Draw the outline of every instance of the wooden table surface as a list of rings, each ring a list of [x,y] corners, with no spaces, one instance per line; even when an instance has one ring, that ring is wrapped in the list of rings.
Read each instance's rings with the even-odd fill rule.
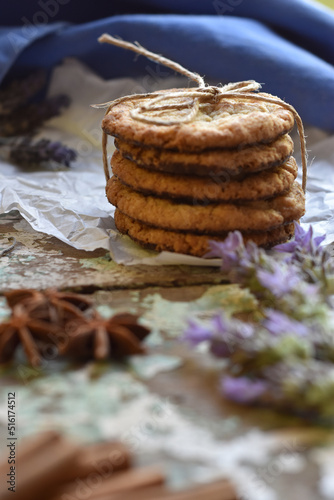
[[[0,292],[7,290],[21,288],[32,288],[43,289],[51,287],[87,294],[100,306],[111,304],[115,310],[128,310],[141,314],[145,309],[145,298],[157,294],[166,300],[177,303],[194,302],[210,290],[224,283],[224,278],[216,268],[207,268],[180,266],[131,266],[127,267],[113,263],[104,249],[92,252],[78,251],[52,237],[34,231],[17,212],[0,216],[0,251],[9,244],[8,238],[15,237],[16,243],[11,251],[0,258]],[[311,427],[297,419],[283,416],[267,410],[241,408],[222,399],[217,390],[217,371],[213,370],[214,361],[207,355],[200,356],[186,349],[175,340],[151,348],[153,353],[166,353],[179,356],[183,359],[183,365],[178,369],[159,374],[147,380],[146,384],[152,392],[168,398],[190,412],[196,414],[196,418],[207,424],[219,440],[223,435],[221,423],[234,416],[238,419],[238,425],[231,433],[231,437],[242,430],[260,428],[270,432],[284,429],[282,436],[290,429],[299,428],[308,433]],[[270,486],[277,491],[278,497],[287,500],[321,500],[317,485],[319,473],[316,467],[309,459],[305,451],[306,462],[304,468],[294,475],[280,474],[276,477],[272,476]]]

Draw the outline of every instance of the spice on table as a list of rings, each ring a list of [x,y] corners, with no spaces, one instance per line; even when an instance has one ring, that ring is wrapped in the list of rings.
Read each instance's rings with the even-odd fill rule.
[[[48,289],[44,291],[40,291],[32,289],[17,289],[4,294],[6,298],[8,305],[13,308],[18,304],[22,305],[29,312],[32,317],[60,325],[64,325],[68,320],[81,317],[83,312],[92,307],[92,301],[82,295],[68,292],[61,292],[55,289]]]
[[[108,358],[121,359],[128,355],[146,353],[141,341],[149,334],[150,330],[138,323],[138,317],[128,313],[117,314],[108,319],[103,318],[94,310],[92,301],[84,296],[79,294],[49,289],[42,291],[31,289],[18,289],[4,293],[8,304],[12,310],[12,315],[9,320],[0,324],[0,363],[6,362],[12,359],[18,345],[22,343],[27,357],[30,364],[35,367],[39,366],[41,361],[41,351],[55,345],[57,355],[62,355],[79,360],[86,360],[90,359],[103,360]]]
[[[15,497],[15,500],[41,500],[48,496],[46,492],[54,491],[57,486],[69,478],[69,471],[76,471],[75,461],[78,455],[80,449],[78,445],[70,441],[63,438],[57,433],[53,431],[47,431],[36,436],[27,438],[21,441],[17,447],[17,451],[15,467],[15,492],[8,490],[8,486],[6,482],[0,483],[0,496],[2,500],[6,500]],[[5,457],[3,461],[0,465],[0,472],[4,474],[3,478],[8,471],[8,463]]]
[[[68,341],[61,347],[61,353],[73,358],[94,358],[97,360],[103,360],[109,357],[120,359],[127,355],[142,354],[146,351],[140,342],[149,334],[149,329],[138,324],[136,316],[126,313],[116,315],[109,319],[105,319],[95,312],[91,319],[79,319],[69,323],[68,328],[71,332],[68,337]]]
[[[234,487],[230,482],[224,479],[220,479],[210,483],[197,485],[188,489],[172,492],[163,487],[146,489],[144,492],[136,492],[135,500],[236,500],[238,496]],[[123,493],[118,495],[112,496],[112,500],[133,500],[133,493],[129,492],[130,493]],[[95,499],[98,500],[109,500],[108,496]]]
[[[122,493],[126,493],[131,492],[132,498],[136,498],[138,493],[142,490],[145,491],[150,488],[155,486],[162,485],[165,481],[165,476],[160,467],[154,466],[146,466],[148,467],[133,468],[127,471],[114,474],[104,480],[101,479],[100,484],[95,487],[91,496],[92,500],[112,500],[115,494]],[[52,498],[52,500],[62,500],[74,498],[78,488],[77,484],[73,483],[68,488],[64,488],[61,495]]]
[[[5,362],[12,359],[17,347],[22,344],[27,358],[33,367],[39,366],[41,361],[40,342],[47,344],[53,344],[58,337],[59,333],[59,326],[34,318],[26,311],[22,305],[16,305],[13,310],[11,317],[6,321],[0,324],[0,362]]]
[[[48,431],[24,438],[18,442],[15,469],[15,500],[47,500],[51,498],[61,498],[66,490],[78,488],[78,484],[90,484],[90,480],[93,476],[99,478],[100,483],[121,475],[118,471],[128,469],[131,464],[130,452],[125,445],[118,442],[107,442],[84,446],[72,441],[55,431]],[[0,497],[4,500],[12,497],[13,493],[8,490],[8,486],[5,482],[0,484]],[[0,473],[4,478],[8,470],[7,457],[3,457],[3,461],[0,460]]]
[[[93,472],[100,471],[105,479],[111,476],[113,473],[125,470],[132,466],[132,457],[130,451],[125,444],[118,442],[104,442],[100,443],[96,443],[85,446],[77,460],[79,469],[76,477],[84,477]]]

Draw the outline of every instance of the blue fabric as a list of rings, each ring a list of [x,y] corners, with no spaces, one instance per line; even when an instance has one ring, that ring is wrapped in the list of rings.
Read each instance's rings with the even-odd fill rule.
[[[162,54],[203,75],[208,83],[213,83],[254,79],[264,84],[263,90],[279,96],[296,107],[305,122],[334,132],[334,13],[311,1],[297,0],[128,0],[86,2],[82,0],[43,0],[36,1],[16,0],[7,4],[0,17],[0,83],[6,75],[21,74],[37,67],[51,68],[62,61],[63,57],[77,57],[105,78],[146,75],[157,80],[167,71],[142,57],[135,59],[134,54],[109,45],[100,45],[96,40],[105,31],[129,41],[137,40],[148,49]]]

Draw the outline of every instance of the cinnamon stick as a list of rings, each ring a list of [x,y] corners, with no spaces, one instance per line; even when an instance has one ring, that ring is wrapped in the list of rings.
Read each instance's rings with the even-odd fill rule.
[[[98,497],[93,496],[92,500],[135,500],[161,500],[237,500],[238,496],[234,487],[228,480],[222,479],[206,484],[197,486],[184,490],[173,492],[168,491],[164,488],[149,488],[137,493],[133,497],[133,492],[127,492],[120,494]]]
[[[119,442],[108,442],[106,443],[100,443],[86,446],[83,450],[78,460],[78,477],[84,477],[95,472],[99,473],[103,479],[108,479],[113,473],[128,469],[131,465],[131,456],[127,447]]]
[[[72,469],[80,450],[78,446],[70,441],[51,431],[52,432],[46,432],[36,437],[29,437],[16,444],[17,452],[15,463],[15,500],[45,500],[47,492],[51,491],[55,488],[68,477],[68,471]],[[5,500],[13,498],[13,491],[8,490],[8,485],[5,480],[0,487],[0,499]],[[6,462],[1,465],[0,471],[2,474],[6,467]],[[9,470],[9,466],[7,462],[7,472],[5,472],[5,477]]]
[[[92,481],[78,480],[72,483],[56,497],[51,500],[59,500],[77,498],[79,493],[84,494],[87,500],[109,500],[115,494],[130,492],[130,497],[132,494],[132,500],[135,491],[136,498],[139,490],[163,484],[165,480],[165,476],[158,467],[147,467],[132,469],[126,472],[119,472],[112,475],[109,479],[97,478],[94,485],[91,477]]]

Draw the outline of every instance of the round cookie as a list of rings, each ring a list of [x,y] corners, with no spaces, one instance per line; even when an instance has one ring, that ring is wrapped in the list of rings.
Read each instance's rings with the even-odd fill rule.
[[[136,162],[140,166],[155,171],[159,171],[178,174],[205,176],[212,174],[217,174],[228,173],[232,175],[237,175],[242,173],[247,174],[260,171],[280,165],[286,161],[293,152],[293,142],[289,135],[286,134],[269,144],[251,146],[240,149],[231,150],[217,149],[208,150],[201,153],[184,153],[176,151],[152,147],[138,146],[119,139],[115,139],[115,146],[121,152],[123,156],[132,161]]]
[[[257,200],[265,199],[282,194],[290,189],[297,175],[298,169],[295,159],[291,158],[284,164],[278,167],[245,177],[242,181],[236,180],[228,174],[222,176],[214,175],[205,177],[176,175],[157,172],[151,172],[138,166],[133,162],[126,159],[116,150],[113,155],[111,162],[113,173],[125,185],[146,195],[153,195],[163,198],[170,198],[185,202],[192,203],[196,200],[205,201],[209,203],[222,201],[227,202]]]
[[[239,230],[244,231],[266,231],[280,226],[285,223],[300,219],[305,211],[305,199],[303,191],[296,181],[290,191],[286,194],[269,200],[249,202],[244,204],[221,203],[217,204],[180,204],[169,200],[143,195],[122,184],[117,178],[113,177],[108,183],[106,191],[108,200],[125,214],[135,219],[150,225],[164,229],[209,234],[219,234],[223,231]]]
[[[140,98],[126,100],[112,107],[103,119],[102,126],[105,133],[112,135],[133,143],[186,152],[197,152],[214,148],[233,148],[260,143],[269,143],[291,130],[294,124],[294,117],[291,112],[278,105],[261,101],[239,97],[221,99],[210,102],[202,102],[199,106],[199,111],[191,122],[165,125],[149,123],[132,118],[131,111],[143,105],[149,104],[149,99]],[[183,96],[170,99],[166,95],[166,100],[158,102],[161,106],[165,101],[166,108],[162,110],[145,112],[147,116],[173,121],[183,116],[190,109],[182,110],[170,107],[171,104],[179,105],[190,99]],[[167,91],[161,91],[157,94],[182,90],[186,92],[190,89],[171,89]],[[261,93],[262,96],[273,97],[269,94]]]
[[[150,227],[125,215],[118,210],[114,214],[116,227],[121,233],[126,234],[132,239],[144,247],[158,251],[169,251],[203,257],[209,250],[208,240],[224,241],[228,233],[222,234],[219,237],[186,233],[181,233]],[[294,224],[290,223],[267,232],[255,232],[243,233],[243,238],[245,242],[252,241],[258,245],[268,248],[286,241],[292,237],[294,233]]]

